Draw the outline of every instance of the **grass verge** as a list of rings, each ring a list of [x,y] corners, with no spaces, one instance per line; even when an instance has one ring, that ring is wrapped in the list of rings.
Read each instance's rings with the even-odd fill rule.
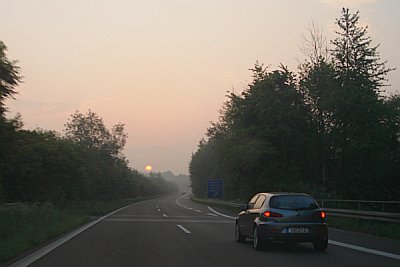
[[[362,219],[328,216],[327,221],[328,226],[331,227],[340,229],[345,230],[357,232],[368,233],[377,236],[393,239],[400,240],[400,224],[398,223],[371,221]]]
[[[0,207],[0,264],[1,264],[61,234],[65,233],[74,228],[90,221],[92,216],[99,216],[104,215],[118,208],[143,200],[143,198],[138,198],[134,199],[106,201],[84,201],[67,203],[62,209],[49,203],[39,204],[19,204],[15,206]]]

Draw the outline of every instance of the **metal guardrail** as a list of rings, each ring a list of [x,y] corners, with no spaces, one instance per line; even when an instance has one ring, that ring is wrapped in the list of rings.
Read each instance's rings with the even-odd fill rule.
[[[393,222],[397,223],[400,222],[400,202],[394,201],[378,201],[356,200],[349,200],[327,199],[321,199],[317,201],[323,210],[325,210],[329,215],[333,216],[355,218],[360,219],[377,221],[386,222]]]
[[[360,219],[377,221],[384,222],[391,222],[400,223],[400,213],[389,213],[385,212],[367,211],[354,210],[336,209],[323,208],[321,209],[325,211],[331,216],[344,217]]]
[[[400,223],[400,213],[396,212],[385,212],[364,210],[344,209],[336,209],[323,207],[321,204],[321,209],[328,213],[328,215],[335,217],[344,217],[375,221]],[[199,199],[192,196],[191,197],[192,200],[200,202],[207,204],[214,204],[232,207],[239,208],[243,207],[246,204],[239,203],[229,202],[211,199]],[[359,202],[374,202],[374,201],[357,201]],[[396,204],[399,202],[384,202],[387,203],[392,203]],[[323,200],[324,205],[327,200]],[[317,201],[322,203],[322,200]],[[376,203],[380,201],[375,201]],[[354,202],[357,202],[355,199]]]
[[[379,201],[357,200],[350,200],[328,199],[320,199],[316,201],[321,205],[321,207],[327,208],[340,209],[360,210],[371,211],[375,211],[395,213],[400,213],[400,202],[396,201]]]

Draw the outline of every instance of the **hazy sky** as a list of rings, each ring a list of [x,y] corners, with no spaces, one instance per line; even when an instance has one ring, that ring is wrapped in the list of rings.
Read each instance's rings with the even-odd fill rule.
[[[241,92],[251,80],[249,69],[258,61],[274,68],[283,63],[293,71],[297,71],[297,66],[304,58],[301,51],[304,36],[311,21],[323,27],[326,38],[332,38],[335,27],[334,23],[344,5],[354,11],[359,10],[362,25],[369,25],[369,34],[375,44],[381,43],[379,50],[383,59],[388,61],[388,66],[400,68],[400,15],[400,1],[396,0],[227,0],[157,0],[52,0],[0,0],[0,38],[8,47],[8,57],[19,61],[24,82],[18,89],[17,100],[6,103],[10,110],[9,117],[19,111],[27,129],[41,128],[62,132],[69,116],[76,110],[86,113],[89,108],[103,118],[108,127],[119,122],[125,123],[129,138],[124,152],[134,168],[143,171],[146,164],[151,164],[154,171],[170,170],[176,173],[188,173],[188,162],[211,121],[216,121],[227,91]],[[389,89],[392,93],[400,88],[399,69],[389,75],[389,81],[392,85]]]

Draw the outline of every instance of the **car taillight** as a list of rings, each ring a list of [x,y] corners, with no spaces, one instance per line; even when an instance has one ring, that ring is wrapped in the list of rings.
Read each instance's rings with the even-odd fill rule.
[[[326,217],[326,213],[322,211],[320,213],[320,217],[323,219],[327,218]]]
[[[279,213],[268,211],[267,211],[263,213],[263,216],[266,217],[283,217],[283,215]]]

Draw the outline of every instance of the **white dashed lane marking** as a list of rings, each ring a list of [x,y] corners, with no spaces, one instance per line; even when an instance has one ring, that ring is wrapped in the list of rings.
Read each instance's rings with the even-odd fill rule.
[[[208,206],[207,207],[208,209],[215,214],[219,215],[220,216],[235,220],[237,218],[235,217],[229,216],[218,212],[216,211],[212,208]]]
[[[187,234],[188,234],[192,233],[187,229],[181,225],[178,224],[177,227],[181,229],[181,230]]]

